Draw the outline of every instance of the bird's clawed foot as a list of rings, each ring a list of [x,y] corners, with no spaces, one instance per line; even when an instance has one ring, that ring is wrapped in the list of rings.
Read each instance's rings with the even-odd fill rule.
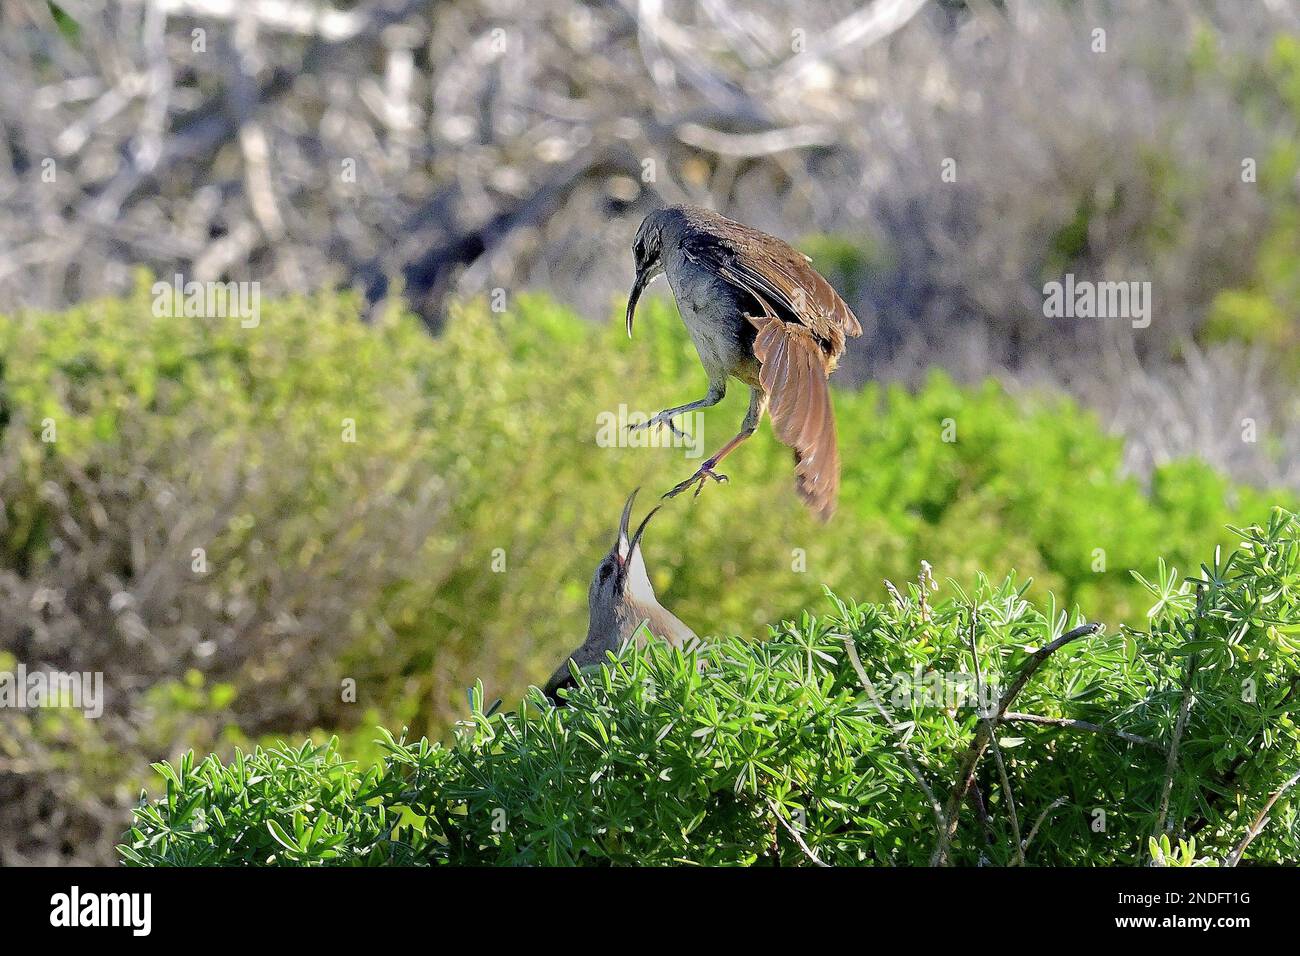
[[[661,497],[665,499],[675,497],[692,486],[696,486],[693,497],[698,497],[706,482],[710,478],[719,483],[725,483],[729,481],[727,475],[718,473],[712,469],[717,462],[711,459],[703,463],[694,475],[675,486]]]
[[[689,436],[672,421],[673,415],[668,411],[661,411],[644,422],[627,426],[629,433],[661,425],[667,427],[672,434],[681,439],[689,439]]]

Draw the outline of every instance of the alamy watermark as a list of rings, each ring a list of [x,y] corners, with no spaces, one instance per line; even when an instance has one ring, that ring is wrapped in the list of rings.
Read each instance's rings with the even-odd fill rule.
[[[1133,328],[1146,328],[1151,324],[1152,292],[1150,281],[1102,281],[1078,280],[1070,273],[1064,276],[1064,280],[1047,282],[1043,287],[1044,302],[1043,313],[1046,318],[1116,318],[1129,319]]]
[[[68,892],[52,894],[50,901],[51,909],[49,920],[51,926],[58,928],[88,927],[92,928],[111,927],[129,928],[136,937],[148,936],[151,932],[152,895],[148,892],[83,892],[78,885],[72,885]]]
[[[88,672],[30,671],[20,662],[15,671],[0,671],[0,708],[28,709],[39,708],[66,708],[80,710],[88,719],[96,719],[103,715],[104,703],[102,672]]]
[[[155,318],[238,318],[242,328],[256,328],[260,323],[260,283],[256,281],[243,282],[185,281],[183,274],[176,273],[172,283],[158,281],[150,288],[153,295],[152,311]]]
[[[964,672],[951,673],[935,670],[925,671],[918,665],[910,672],[898,672],[892,676],[887,692],[889,703],[900,712],[916,707],[949,710],[973,707],[981,717],[987,717],[995,713],[1001,692],[998,685],[985,681],[978,681],[974,675]]]
[[[596,417],[596,442],[598,447],[605,448],[618,447],[683,448],[688,459],[703,457],[704,427],[704,416],[702,412],[683,413],[672,420],[672,427],[662,423],[646,426],[653,416],[634,410],[630,411],[626,404],[619,404],[617,411],[602,411]]]

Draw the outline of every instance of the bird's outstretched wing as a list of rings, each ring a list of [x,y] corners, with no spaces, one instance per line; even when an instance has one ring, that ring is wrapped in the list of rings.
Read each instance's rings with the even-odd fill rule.
[[[777,438],[794,451],[798,492],[811,510],[824,522],[834,513],[839,485],[840,463],[825,364],[819,344],[807,329],[768,315],[749,319],[757,329],[754,350],[760,364],[760,384],[769,397],[769,411]]]
[[[803,326],[817,342],[826,358],[829,372],[845,349],[846,338],[861,336],[861,325],[852,311],[827,280],[811,266],[808,259],[786,243],[739,223],[729,222],[726,231],[703,225],[699,232],[690,234],[681,242],[684,254],[733,285],[765,303],[770,311],[783,321]]]
[[[751,302],[741,307],[756,331],[754,353],[761,365],[760,384],[769,397],[769,409],[777,437],[795,451],[798,491],[810,508],[824,521],[834,512],[839,485],[840,465],[827,377],[845,349],[846,339],[863,333],[858,319],[829,282],[812,267],[808,259],[787,243],[739,223],[712,215],[697,215],[681,246],[684,254],[743,293]]]

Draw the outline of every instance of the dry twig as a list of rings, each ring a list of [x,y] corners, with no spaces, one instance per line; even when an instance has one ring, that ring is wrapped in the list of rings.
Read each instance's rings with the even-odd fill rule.
[[[1096,635],[1102,628],[1101,624],[1087,623],[1073,629],[1032,654],[1013,683],[1000,698],[996,712],[991,721],[982,721],[977,728],[976,734],[963,760],[958,779],[950,796],[945,813],[946,823],[941,829],[931,859],[931,865],[947,865],[949,846],[957,828],[961,806],[972,783],[978,762],[989,745],[992,734],[991,727],[995,726],[1035,672],[1059,649],[1081,638]]]

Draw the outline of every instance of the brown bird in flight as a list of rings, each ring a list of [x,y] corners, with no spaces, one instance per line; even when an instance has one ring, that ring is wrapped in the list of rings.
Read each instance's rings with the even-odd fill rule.
[[[575,681],[569,668],[570,660],[580,669],[597,666],[604,661],[607,651],[617,652],[635,634],[648,632],[669,642],[672,646],[688,649],[698,641],[693,631],[659,603],[649,580],[640,545],[646,526],[658,508],[648,512],[630,538],[628,532],[629,520],[636,493],[635,489],[624,505],[614,545],[596,568],[589,589],[589,625],[586,639],[557,669],[545,685],[544,693],[558,704],[564,704],[557,691],[574,686]]]
[[[635,308],[643,289],[661,274],[666,275],[678,307],[709,379],[708,393],[700,400],[664,410],[634,428],[662,425],[685,437],[672,420],[677,415],[715,405],[724,397],[729,376],[750,387],[750,406],[738,434],[702,463],[694,475],[664,495],[671,498],[695,484],[697,497],[707,479],[728,480],[714,470],[722,459],[755,432],[764,411],[769,411],[777,438],[794,450],[798,493],[823,521],[833,513],[838,493],[840,466],[828,381],[850,337],[862,334],[857,318],[826,279],[813,269],[809,259],[781,240],[700,207],[672,206],[650,213],[638,229],[633,248],[636,274],[627,309],[626,328],[631,338]]]

